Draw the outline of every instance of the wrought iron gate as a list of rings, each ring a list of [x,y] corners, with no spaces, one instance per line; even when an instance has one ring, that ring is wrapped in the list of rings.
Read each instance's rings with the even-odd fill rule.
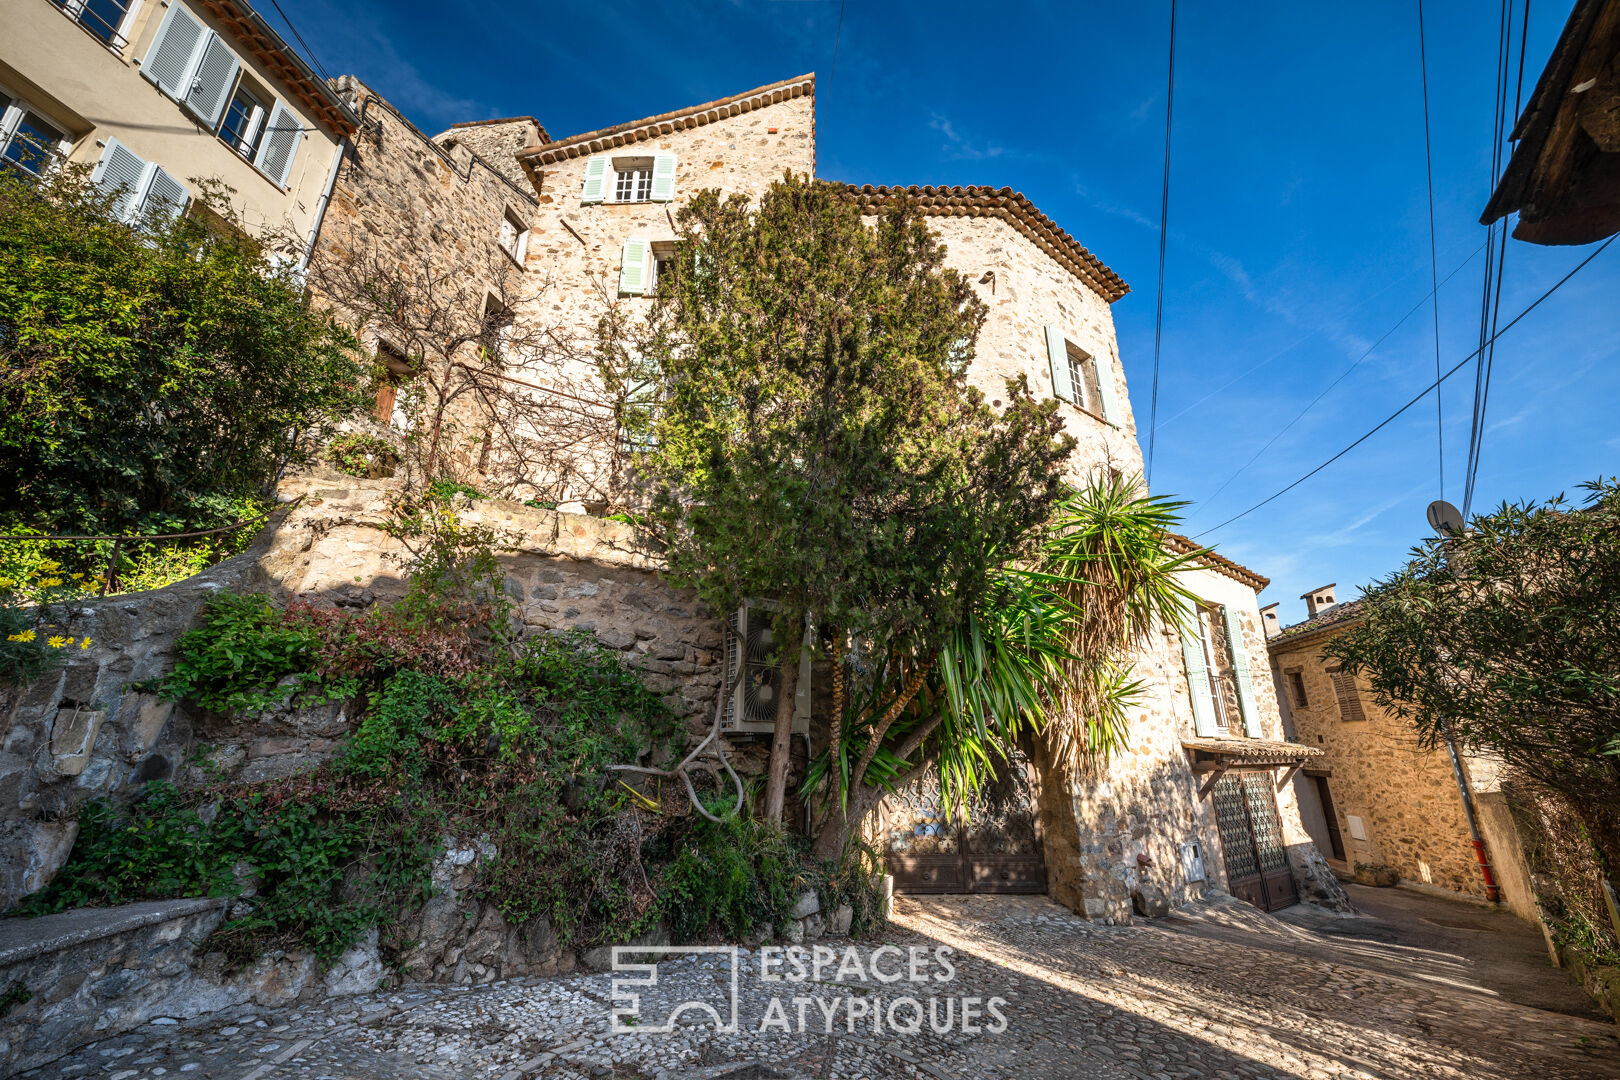
[[[1020,754],[1003,763],[961,812],[944,804],[937,771],[932,768],[916,782],[885,800],[880,810],[880,827],[889,869],[898,891],[917,893],[963,893],[968,892],[1045,893],[1046,874],[1035,806],[1036,800],[1032,770]]]
[[[1231,894],[1269,912],[1298,902],[1297,889],[1288,866],[1270,770],[1230,771],[1215,783],[1212,793]]]

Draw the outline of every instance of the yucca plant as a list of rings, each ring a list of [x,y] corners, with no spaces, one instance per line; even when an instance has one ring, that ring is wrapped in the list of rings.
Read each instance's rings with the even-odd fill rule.
[[[815,829],[817,854],[835,858],[879,799],[936,765],[947,802],[960,803],[976,792],[1021,739],[1029,744],[1043,773],[1060,784],[1125,747],[1128,737],[1127,713],[1141,697],[1142,683],[1131,676],[1129,656],[1158,623],[1178,624],[1188,592],[1177,580],[1199,553],[1176,553],[1167,542],[1185,502],[1148,495],[1135,477],[1099,476],[1063,498],[1030,565],[1001,565],[980,604],[970,609],[936,653],[928,657],[872,650],[852,664],[845,649],[834,648],[834,722],[828,748],[811,762],[803,789],[818,807]]]

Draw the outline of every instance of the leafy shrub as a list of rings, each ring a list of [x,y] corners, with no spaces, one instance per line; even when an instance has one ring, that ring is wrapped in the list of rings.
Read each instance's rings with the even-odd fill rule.
[[[447,502],[456,496],[465,496],[472,499],[482,499],[489,498],[484,493],[469,485],[453,479],[441,478],[432,482],[427,489],[428,497],[435,500]]]
[[[715,931],[736,938],[773,926],[784,919],[807,884],[804,853],[781,829],[757,820],[734,817],[716,823],[693,817],[690,828],[672,839],[673,858],[665,870],[658,895],[676,940],[691,940]]]
[[[188,700],[211,710],[236,713],[254,712],[278,704],[298,689],[298,685],[277,685],[288,676],[308,676],[320,637],[311,629],[288,622],[265,595],[220,593],[208,601],[201,614],[202,626],[183,635],[175,645],[176,667],[162,682],[162,695],[169,700]]]
[[[336,470],[352,477],[364,479],[391,475],[398,462],[398,455],[386,440],[366,432],[350,432],[333,439],[325,448],[325,457]]]
[[[59,651],[50,647],[47,638],[41,637],[33,619],[19,608],[0,606],[0,686],[16,687],[29,685],[57,666]]]

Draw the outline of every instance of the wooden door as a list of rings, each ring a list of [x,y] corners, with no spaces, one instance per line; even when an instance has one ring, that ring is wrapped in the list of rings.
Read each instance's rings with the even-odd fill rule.
[[[886,862],[897,891],[917,894],[984,892],[1013,893],[1045,893],[1047,886],[1044,858],[1035,809],[1036,799],[1033,773],[1022,756],[1016,756],[994,773],[964,808],[948,807],[941,793],[937,771],[930,769],[916,782],[885,800],[879,812],[879,827],[886,851]]]

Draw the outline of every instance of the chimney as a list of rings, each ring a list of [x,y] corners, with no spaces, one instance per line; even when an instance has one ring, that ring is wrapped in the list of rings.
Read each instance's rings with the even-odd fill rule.
[[[1267,640],[1274,638],[1281,632],[1280,622],[1277,610],[1279,606],[1277,602],[1260,609],[1260,612],[1264,634]]]
[[[1308,617],[1314,617],[1338,605],[1335,596],[1335,585],[1331,583],[1302,595],[1302,599],[1306,601],[1308,612]]]

